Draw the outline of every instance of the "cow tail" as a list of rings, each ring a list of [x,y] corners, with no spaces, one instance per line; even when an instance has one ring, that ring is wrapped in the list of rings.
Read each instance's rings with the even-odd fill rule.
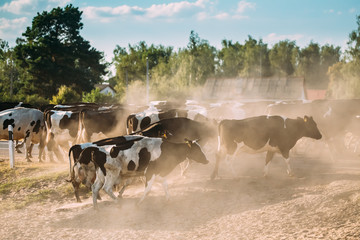
[[[70,176],[70,180],[65,180],[69,182],[70,182],[75,178],[73,169],[72,167],[71,154],[75,145],[73,146],[69,149],[69,156],[68,154],[69,160],[69,164]],[[75,164],[75,159],[74,161],[74,166]]]
[[[218,147],[217,151],[220,152],[221,148],[221,136],[220,138],[221,134],[220,132],[221,126],[221,121],[218,125]]]

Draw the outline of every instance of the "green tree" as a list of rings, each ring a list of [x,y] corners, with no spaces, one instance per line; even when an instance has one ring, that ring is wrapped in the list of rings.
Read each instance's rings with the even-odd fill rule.
[[[71,88],[64,85],[60,87],[57,95],[53,96],[51,101],[49,102],[52,104],[59,104],[72,103],[79,102],[81,98],[81,97],[76,91]]]
[[[269,51],[266,44],[263,43],[262,38],[258,41],[250,36],[248,36],[248,40],[245,41],[244,48],[244,66],[241,73],[241,76],[246,77],[266,77],[271,75],[270,66],[269,55]]]
[[[233,44],[231,40],[224,40],[226,39],[222,40],[222,48],[218,53],[219,68],[217,73],[219,76],[230,77],[237,77],[241,71],[242,71],[244,62],[243,58],[244,52],[244,46],[237,42]]]
[[[320,47],[318,43],[315,43],[311,41],[309,45],[306,47],[300,50],[299,57],[298,75],[304,76],[307,86],[311,88],[319,88],[320,84],[321,84],[319,71],[320,69]]]
[[[273,46],[269,53],[269,57],[270,63],[274,73],[277,75],[282,76],[289,76],[293,74],[295,70],[295,57],[297,53],[298,49],[296,46],[295,41],[284,40],[277,43]]]
[[[353,30],[349,35],[348,47],[349,46],[348,52],[351,58],[351,60],[353,60],[357,62],[360,62],[360,15],[358,15],[356,21],[357,25],[358,25],[356,30]]]
[[[210,45],[207,40],[200,39],[197,33],[192,30],[190,34],[188,46],[185,52],[189,55],[190,67],[190,74],[189,78],[188,85],[199,85],[204,84],[207,78],[215,73],[215,57],[217,54],[216,48]]]
[[[124,48],[117,45],[114,51],[114,55],[113,62],[115,65],[116,70],[116,74],[115,78],[111,80],[113,84],[116,83],[116,90],[119,92],[124,92],[124,88],[126,88],[126,77],[129,85],[134,81],[139,80],[144,82],[146,78],[146,63],[148,59],[150,78],[152,75],[152,71],[155,66],[162,63],[167,64],[169,61],[172,54],[173,48],[171,47],[165,47],[161,45],[157,46],[152,44],[149,48],[144,41],[142,41],[135,45],[129,45],[127,50]]]
[[[330,81],[328,89],[328,97],[337,99],[340,98],[360,98],[360,16],[357,16],[357,29],[351,32],[349,36],[348,46],[346,59],[333,65],[329,67],[328,74]],[[338,59],[337,56],[340,51],[336,48],[330,50],[329,57],[332,61],[336,61]],[[335,56],[335,59],[331,58],[331,56]]]
[[[83,93],[82,98],[82,102],[95,103],[116,103],[119,101],[109,93],[106,95],[101,93],[99,88],[96,88],[90,91],[92,92],[89,93]]]
[[[24,89],[24,94],[30,94],[37,93],[41,96],[48,98],[55,94],[61,85],[71,86],[79,93],[83,90],[88,91],[92,89],[93,85],[102,81],[101,76],[106,74],[106,65],[103,59],[103,53],[99,52],[80,36],[80,31],[83,27],[81,20],[82,12],[70,4],[63,8],[58,7],[53,9],[49,12],[45,11],[33,18],[32,27],[27,27],[26,31],[21,35],[25,38],[17,39],[17,45],[14,50],[21,67],[25,68],[31,76]]]

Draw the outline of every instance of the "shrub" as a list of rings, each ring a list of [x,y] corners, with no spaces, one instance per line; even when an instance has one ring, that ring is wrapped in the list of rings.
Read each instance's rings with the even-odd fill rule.
[[[55,96],[53,96],[51,101],[49,102],[52,104],[61,104],[79,102],[81,98],[81,97],[76,91],[69,87],[62,85],[59,89],[58,94]]]

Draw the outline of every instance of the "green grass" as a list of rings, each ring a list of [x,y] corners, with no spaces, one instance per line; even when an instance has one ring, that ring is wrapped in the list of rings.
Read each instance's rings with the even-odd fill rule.
[[[21,209],[33,203],[44,202],[49,200],[52,201],[57,201],[66,198],[73,197],[73,189],[71,183],[64,181],[69,177],[69,172],[65,170],[56,170],[57,165],[35,164],[18,164],[14,169],[10,169],[8,165],[2,162],[0,165],[0,195],[2,199],[0,202],[0,210]],[[48,170],[52,168],[52,172]]]

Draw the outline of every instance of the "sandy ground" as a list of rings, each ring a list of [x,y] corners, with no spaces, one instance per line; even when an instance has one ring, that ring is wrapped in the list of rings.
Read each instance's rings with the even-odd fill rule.
[[[82,196],[83,203],[76,203],[75,198],[53,200],[42,203],[34,203],[22,209],[5,211],[0,214],[1,223],[0,239],[360,239],[360,158],[356,156],[343,156],[332,162],[326,154],[309,156],[303,155],[293,155],[291,162],[295,177],[287,176],[285,163],[279,156],[275,157],[269,168],[269,176],[265,179],[262,174],[264,154],[252,155],[243,154],[230,161],[222,162],[219,173],[220,177],[212,181],[209,178],[214,165],[214,158],[208,165],[192,164],[185,179],[179,175],[181,169],[177,168],[169,175],[169,184],[170,200],[166,203],[163,190],[160,185],[155,185],[151,193],[139,207],[135,206],[143,191],[143,186],[139,184],[131,186],[125,191],[123,198],[117,205],[102,192],[103,200],[99,202],[99,211],[93,210],[90,198]],[[58,167],[63,170],[68,166],[64,164]]]

